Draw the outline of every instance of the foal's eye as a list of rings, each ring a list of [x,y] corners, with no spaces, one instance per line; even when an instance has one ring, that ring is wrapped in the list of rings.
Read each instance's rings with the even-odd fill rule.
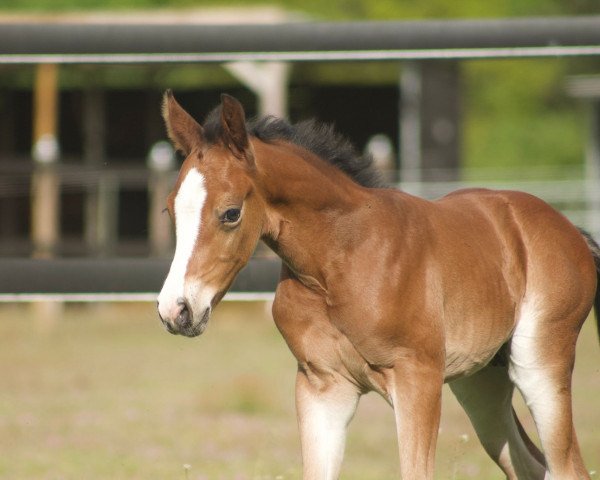
[[[237,208],[231,208],[226,211],[221,217],[221,221],[224,223],[236,223],[240,218],[241,214],[241,210]]]

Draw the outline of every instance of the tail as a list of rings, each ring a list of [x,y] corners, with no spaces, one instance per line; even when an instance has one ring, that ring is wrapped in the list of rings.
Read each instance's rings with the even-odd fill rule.
[[[598,334],[600,338],[600,247],[598,244],[589,233],[581,229],[578,229],[584,238],[593,256],[596,268],[597,275],[598,279],[598,284],[595,297],[594,304],[595,315],[598,329]]]

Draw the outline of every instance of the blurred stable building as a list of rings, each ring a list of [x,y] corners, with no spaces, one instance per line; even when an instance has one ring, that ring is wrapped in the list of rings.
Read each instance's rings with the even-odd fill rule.
[[[392,181],[397,181],[398,155],[403,156],[404,180],[454,179],[458,176],[459,158],[460,92],[458,63],[446,61],[417,63],[375,62],[230,63],[226,64],[82,64],[0,65],[0,256],[171,256],[174,240],[168,215],[161,213],[180,164],[164,142],[166,137],[160,113],[161,98],[165,88],[173,88],[180,103],[200,121],[218,102],[222,91],[238,97],[249,116],[272,114],[286,117],[293,122],[312,117],[333,124],[362,150],[370,145]],[[217,24],[294,22],[303,20],[275,8],[248,10],[217,10],[180,13],[44,17],[1,17],[2,22],[129,23]]]

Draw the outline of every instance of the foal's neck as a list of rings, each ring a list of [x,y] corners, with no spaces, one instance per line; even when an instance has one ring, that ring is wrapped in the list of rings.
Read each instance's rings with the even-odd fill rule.
[[[361,212],[367,207],[371,197],[369,190],[353,182],[346,174],[307,151],[288,143],[265,144],[256,142],[255,146],[257,167],[257,185],[265,198],[269,229],[264,232],[263,239],[268,246],[277,253],[298,277],[326,289],[327,267],[341,251],[348,248],[359,227]]]

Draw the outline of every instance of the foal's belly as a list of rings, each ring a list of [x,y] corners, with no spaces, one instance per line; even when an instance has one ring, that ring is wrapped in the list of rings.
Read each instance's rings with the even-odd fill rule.
[[[445,382],[449,382],[458,378],[471,375],[487,365],[494,357],[496,353],[495,349],[494,351],[481,351],[471,352],[461,351],[449,352],[446,357],[445,376]]]
[[[508,321],[500,325],[488,325],[488,329],[484,329],[467,332],[463,331],[452,338],[447,339],[445,347],[446,351],[445,374],[445,381],[448,382],[461,377],[471,375],[487,365],[491,362],[502,347],[509,340],[512,330],[513,321]]]

